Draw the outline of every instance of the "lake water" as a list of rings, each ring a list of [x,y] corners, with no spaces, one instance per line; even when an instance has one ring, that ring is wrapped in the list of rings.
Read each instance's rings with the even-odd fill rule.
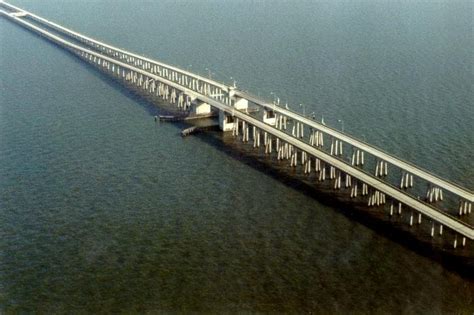
[[[213,132],[182,139],[179,125],[153,122],[159,109],[136,96],[71,55],[4,19],[0,21],[0,312],[78,313],[115,312],[230,312],[405,313],[474,312],[474,286],[472,264],[454,266],[445,262],[444,250],[434,251],[395,229],[332,199],[328,192],[307,188],[305,183],[287,175],[227,135]],[[16,0],[14,4],[93,38],[205,75],[210,68],[213,78],[228,82],[235,77],[238,86],[269,98],[271,91],[294,109],[313,112],[330,126],[343,127],[348,132],[468,188],[474,188],[473,18],[471,1],[327,1],[102,1]],[[472,242],[460,253],[472,258]]]

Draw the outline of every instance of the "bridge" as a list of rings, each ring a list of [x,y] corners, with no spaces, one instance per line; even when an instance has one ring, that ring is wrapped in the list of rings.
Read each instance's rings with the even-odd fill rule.
[[[291,166],[310,176],[314,176],[315,182],[331,181],[333,188],[347,194],[352,198],[364,198],[368,207],[381,208],[391,216],[410,211],[409,225],[422,224],[422,217],[430,224],[431,237],[443,234],[443,228],[449,229],[453,235],[452,242],[454,248],[458,247],[458,238],[461,245],[466,247],[466,240],[474,240],[474,229],[467,219],[472,211],[473,192],[386,152],[354,137],[280,105],[276,101],[271,102],[238,89],[235,84],[229,85],[205,77],[107,44],[81,34],[5,2],[0,2],[0,15],[54,43],[141,93],[161,99],[187,115],[206,116],[213,112],[219,114],[219,126],[222,131],[229,131],[245,143],[251,142],[254,148],[264,147],[264,153],[279,160],[288,160]]]

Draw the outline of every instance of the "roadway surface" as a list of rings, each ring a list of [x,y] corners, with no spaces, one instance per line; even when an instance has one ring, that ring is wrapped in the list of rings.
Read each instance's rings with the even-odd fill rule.
[[[22,15],[22,16],[26,15],[57,30],[70,36],[83,39],[95,44],[100,45],[104,47],[126,55],[132,57],[154,64],[193,78],[217,87],[228,92],[229,86],[185,70],[151,59],[130,52],[107,44],[81,34],[55,23],[41,17],[30,12],[17,7],[6,2],[0,1],[0,5],[3,5],[11,9],[19,11]]]
[[[319,130],[327,134],[335,137],[360,149],[370,154],[404,170],[437,186],[438,187],[451,192],[468,201],[474,202],[474,194],[465,188],[441,178],[410,163],[402,160],[394,156],[384,152],[377,148],[371,145],[356,139],[353,137],[332,128],[326,126],[311,119],[306,118],[300,114],[276,105],[268,103],[258,98],[240,90],[236,90],[235,96],[236,95],[271,110],[303,123],[309,126]]]

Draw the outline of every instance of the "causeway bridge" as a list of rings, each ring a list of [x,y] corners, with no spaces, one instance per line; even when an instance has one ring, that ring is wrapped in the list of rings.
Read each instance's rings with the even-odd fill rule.
[[[107,44],[81,34],[0,0],[0,15],[50,41],[141,93],[167,102],[179,111],[196,116],[208,116],[213,112],[218,113],[220,129],[233,135],[257,149],[264,148],[264,153],[279,161],[288,161],[290,165],[313,179],[315,184],[329,180],[334,189],[366,202],[368,207],[387,212],[390,216],[400,215],[404,210],[410,214],[409,226],[419,225],[426,221],[430,226],[430,236],[443,235],[443,230],[448,229],[453,247],[466,246],[468,240],[474,240],[474,229],[467,219],[472,211],[474,200],[473,192],[356,138],[278,104],[250,94],[237,88],[235,84],[229,85]]]

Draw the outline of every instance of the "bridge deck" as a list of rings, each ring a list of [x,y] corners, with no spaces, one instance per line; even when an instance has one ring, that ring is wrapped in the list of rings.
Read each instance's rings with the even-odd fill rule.
[[[279,113],[322,131],[327,134],[335,137],[360,149],[403,169],[410,173],[426,180],[441,188],[451,192],[468,201],[474,202],[474,194],[463,187],[439,177],[426,171],[411,163],[404,161],[373,146],[332,128],[326,126],[311,119],[305,117],[300,114],[270,103],[264,101],[248,93],[241,91],[236,91],[236,95]]]
[[[111,45],[102,42],[79,33],[36,15],[35,14],[5,2],[0,2],[0,5],[3,5],[11,9],[16,10],[23,16],[28,16],[38,21],[46,24],[53,28],[73,36],[79,37],[89,41],[96,44],[103,46],[107,48],[112,49],[127,55],[147,61],[186,75],[195,77],[197,79],[219,87],[223,90],[227,90],[228,86],[221,83],[176,67],[139,55],[133,53]]]
[[[366,173],[341,160],[302,141],[282,131],[228,105],[209,97],[186,88],[179,84],[148,72],[142,69],[101,54],[70,42],[20,18],[0,10],[0,14],[6,15],[10,19],[23,26],[41,34],[46,38],[71,50],[84,52],[115,64],[123,68],[128,69],[164,83],[174,88],[190,95],[194,95],[200,100],[209,104],[215,108],[228,113],[276,137],[313,156],[322,160],[383,193],[392,197],[409,207],[472,240],[474,239],[474,229],[469,225],[452,216],[438,210],[430,205],[423,202],[374,176]],[[328,133],[333,130],[329,128]],[[294,117],[300,119],[301,116]]]

